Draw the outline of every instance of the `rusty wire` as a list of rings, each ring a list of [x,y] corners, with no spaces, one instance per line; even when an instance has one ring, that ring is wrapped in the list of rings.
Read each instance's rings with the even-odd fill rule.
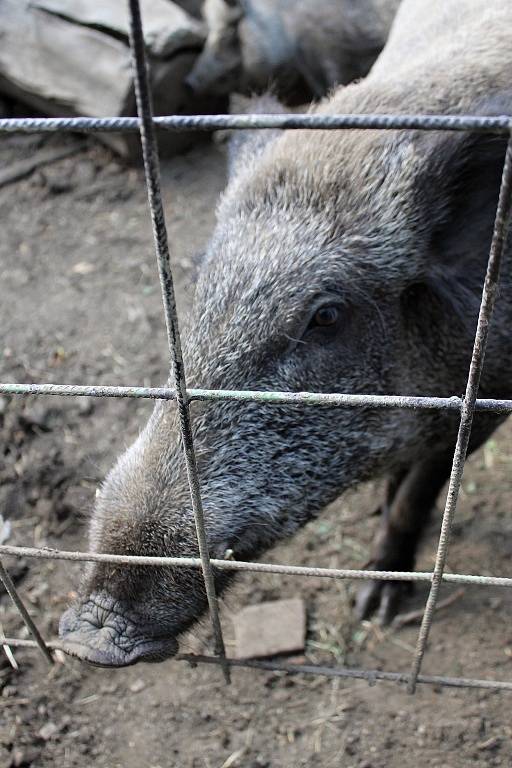
[[[511,587],[512,578],[444,573],[450,531],[463,472],[474,411],[485,411],[506,414],[512,412],[512,399],[477,399],[478,385],[483,363],[489,323],[496,296],[500,264],[511,214],[512,188],[512,153],[510,141],[506,154],[496,218],[473,353],[465,396],[434,397],[239,391],[187,389],[183,365],[166,229],[160,187],[159,166],[155,130],[281,129],[399,129],[467,131],[511,136],[512,120],[511,116],[433,115],[328,115],[316,114],[177,116],[153,117],[138,0],[128,0],[130,8],[130,41],[134,66],[138,118],[29,118],[0,120],[0,133],[140,131],[144,158],[147,190],[153,228],[175,387],[152,387],[80,386],[61,384],[0,384],[0,393],[14,395],[45,395],[146,398],[177,401],[200,556],[175,558],[124,556],[0,545],[0,554],[78,561],[103,561],[134,565],[184,566],[202,568],[216,643],[216,657],[179,655],[177,659],[194,663],[220,664],[228,681],[231,667],[365,679],[372,683],[380,679],[406,684],[412,693],[417,683],[511,691],[512,682],[421,675],[420,671],[441,582],[450,582]],[[461,419],[434,569],[433,573],[320,568],[210,559],[209,555],[190,425],[190,403],[196,400],[230,400],[310,406],[431,409],[459,411]],[[225,658],[212,566],[218,569],[335,578],[425,581],[431,584],[411,672],[388,672]],[[1,637],[2,644],[18,647],[39,647],[49,662],[53,661],[50,650],[59,648],[59,642],[44,643],[8,574],[0,562],[0,577],[35,641]]]
[[[395,682],[401,684],[407,684],[409,678],[407,673],[372,669],[364,669],[341,667],[332,667],[313,664],[298,664],[269,660],[247,659],[238,659],[226,657],[225,663],[231,667],[245,668],[263,671],[279,672],[287,674],[306,674],[306,675],[357,679],[366,680],[371,686],[378,681]],[[417,682],[438,686],[508,691],[512,691],[512,682],[482,679],[454,677],[438,675],[418,675]],[[191,654],[178,654],[173,660],[186,662],[193,666],[200,664],[221,664],[220,657]],[[35,641],[7,637],[0,635],[0,642],[14,648],[36,648]],[[62,645],[59,640],[48,641],[48,647],[57,651],[62,651]]]
[[[130,15],[130,39],[137,108],[140,124],[140,132],[149,205],[162,294],[171,364],[171,374],[174,380],[175,392],[182,442],[203,576],[214,636],[216,653],[222,659],[226,656],[213,573],[211,568],[197,466],[194,448],[184,366],[167,234],[161,191],[159,158],[153,118],[153,112],[140,10],[139,0],[128,0]],[[222,667],[226,682],[230,682],[229,667],[224,663]]]
[[[225,560],[210,558],[210,564],[218,570],[253,572],[338,579],[432,582],[433,572],[403,571],[389,571],[361,569],[341,569],[321,567],[300,566],[233,560]],[[22,547],[4,544],[0,546],[0,557],[4,555],[40,559],[63,560],[77,562],[93,562],[119,564],[131,566],[202,568],[201,558],[190,557],[142,556],[59,550],[51,548]],[[443,573],[442,581],[449,583],[458,583],[485,586],[512,587],[512,577],[489,576],[465,574]]]
[[[361,407],[390,409],[394,408],[403,409],[449,410],[460,411],[463,404],[463,398],[457,396],[445,397],[325,393],[203,389],[186,389],[189,402],[214,400],[219,401],[259,402],[267,405],[287,404],[292,405],[343,407]],[[90,385],[0,383],[0,394],[15,395],[46,395],[80,397],[85,396],[100,397],[176,400],[176,390],[169,387],[141,387]],[[484,398],[476,400],[474,410],[506,414],[512,412],[512,400]]]
[[[50,651],[26,608],[17,591],[13,581],[1,562],[0,563],[0,580],[3,584],[7,593],[20,613],[26,626],[34,638],[35,645],[39,648],[50,665],[53,665],[54,661]],[[2,645],[8,645],[10,644],[1,639]]]
[[[332,115],[320,114],[287,114],[188,115],[156,116],[151,120],[158,130],[179,131],[269,129],[311,129],[318,130],[355,129],[390,129],[441,130],[458,132],[487,133],[509,136],[512,125],[512,116],[433,115],[343,114]],[[134,117],[57,117],[53,118],[9,118],[0,120],[0,133],[78,132],[83,133],[110,132],[139,132],[139,120]]]

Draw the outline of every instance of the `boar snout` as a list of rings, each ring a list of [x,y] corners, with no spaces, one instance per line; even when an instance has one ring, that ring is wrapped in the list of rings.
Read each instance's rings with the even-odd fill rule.
[[[176,654],[178,645],[174,637],[155,634],[155,629],[151,622],[142,614],[105,592],[92,594],[72,605],[61,617],[59,629],[63,650],[67,653],[93,665],[105,667],[121,667],[131,665],[140,661],[159,662]]]

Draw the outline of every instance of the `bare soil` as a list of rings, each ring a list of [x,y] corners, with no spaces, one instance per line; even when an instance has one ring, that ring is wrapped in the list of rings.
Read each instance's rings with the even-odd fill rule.
[[[15,649],[18,672],[0,657],[0,766],[88,766],[168,768],[272,768],[308,766],[369,768],[503,766],[512,765],[511,694],[421,686],[414,698],[397,684],[339,680],[235,670],[231,687],[225,687],[219,668],[172,661],[114,671],[92,669],[70,660],[49,671],[43,659],[33,650]],[[122,167],[108,151],[91,143],[85,150],[0,191],[0,379],[6,381],[160,385],[166,378],[166,343],[142,172]],[[0,513],[12,523],[11,544],[86,549],[85,512],[91,508],[96,486],[116,456],[137,433],[150,412],[151,403],[130,400],[49,398],[0,398]],[[221,603],[228,642],[232,639],[231,614],[241,606],[281,597],[303,596],[308,609],[307,662],[407,671],[418,631],[417,623],[393,631],[355,622],[351,605],[356,585],[325,580],[246,574]],[[510,576],[512,545],[510,426],[506,424],[468,464],[449,557],[451,571]],[[424,665],[424,672],[512,680],[512,595],[504,588],[466,587],[462,596],[437,615]],[[180,307],[186,313],[192,281],[194,256],[204,246],[213,225],[215,201],[224,183],[224,155],[220,148],[210,143],[164,166],[164,186]],[[267,554],[265,559],[285,563],[358,568],[368,557],[380,489],[371,485],[337,503],[293,539]],[[5,562],[45,637],[56,636],[59,617],[79,582],[81,564],[6,558]],[[74,138],[9,137],[0,141],[0,165],[21,159],[38,147]],[[6,635],[26,637],[21,620],[4,593],[0,598],[0,622]],[[212,650],[209,627],[206,621],[180,644],[183,650]],[[426,537],[418,567],[432,568],[440,518],[436,514]],[[420,585],[404,608],[417,610],[426,598],[427,585]],[[443,587],[444,598],[458,587]]]

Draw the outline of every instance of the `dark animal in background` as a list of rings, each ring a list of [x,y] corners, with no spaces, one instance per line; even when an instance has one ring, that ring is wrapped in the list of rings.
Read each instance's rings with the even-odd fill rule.
[[[196,18],[201,18],[202,14],[202,4],[201,0],[174,0],[175,3],[192,16]]]
[[[322,96],[335,85],[348,83],[366,75],[385,43],[400,0],[205,0],[202,11],[209,31],[206,44],[186,82],[197,95],[240,93],[261,93],[272,87],[273,91],[289,103],[298,103]]]
[[[426,395],[443,396],[464,392],[493,224],[506,140],[488,135],[412,131],[347,131],[249,132],[238,139],[230,181],[218,210],[218,222],[200,270],[184,350],[189,386],[232,389]],[[348,488],[370,478],[387,476],[389,488],[371,565],[376,569],[411,570],[422,528],[449,473],[459,418],[454,412],[274,406],[253,403],[207,402],[192,405],[193,425],[210,552],[221,559],[229,547],[238,559],[249,560],[293,533]],[[512,5],[508,0],[456,2],[404,0],[384,51],[365,80],[341,89],[314,109],[318,113],[512,113]],[[60,629],[65,649],[84,659],[114,667],[173,654],[177,637],[202,615],[207,604],[200,570],[140,568],[91,563],[86,570],[78,599],[62,617]],[[195,529],[174,403],[159,402],[143,432],[110,472],[99,493],[90,525],[90,549],[100,552],[141,555],[197,556]],[[509,240],[500,298],[492,325],[480,394],[484,397],[512,398],[512,288]],[[383,620],[389,617],[400,594],[400,583],[368,583],[360,595],[358,609],[362,616],[377,608]],[[470,450],[475,450],[504,419],[499,414],[476,414]],[[216,578],[221,591],[230,578],[221,572]]]

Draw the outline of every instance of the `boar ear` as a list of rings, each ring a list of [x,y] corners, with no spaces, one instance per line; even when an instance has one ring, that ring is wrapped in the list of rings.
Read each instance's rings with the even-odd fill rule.
[[[230,181],[241,170],[254,162],[269,143],[277,138],[281,131],[270,129],[262,129],[258,130],[241,130],[233,131],[229,141],[228,152],[228,176]],[[243,113],[250,114],[281,114],[285,112],[283,105],[270,93],[265,95],[249,99],[246,104]]]
[[[427,247],[426,260],[427,282],[439,297],[450,304],[460,317],[472,322],[478,308],[491,241],[506,147],[506,138],[487,135],[452,135],[433,138],[430,144],[427,166],[417,192],[419,196],[422,225],[427,235],[426,242]]]

